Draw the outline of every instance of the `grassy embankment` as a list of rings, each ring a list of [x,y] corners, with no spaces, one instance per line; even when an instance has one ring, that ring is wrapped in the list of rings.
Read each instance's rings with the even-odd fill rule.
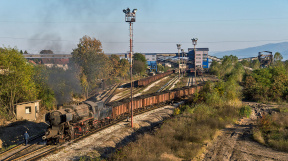
[[[222,129],[228,124],[234,123],[239,118],[240,113],[245,116],[249,115],[249,110],[245,109],[246,107],[241,108],[242,104],[241,99],[241,91],[242,89],[239,84],[243,77],[244,70],[241,64],[237,63],[230,63],[239,59],[232,57],[226,57],[224,63],[218,65],[216,71],[220,69],[224,71],[219,73],[223,74],[220,78],[226,81],[214,82],[216,83],[210,82],[206,83],[203,89],[190,98],[190,103],[174,110],[175,117],[167,121],[157,130],[152,134],[145,134],[136,141],[130,144],[117,152],[112,158],[114,160],[161,160],[192,159],[198,156],[202,153],[207,143],[213,139],[218,129]]]
[[[200,154],[208,141],[212,140],[217,130],[223,128],[228,124],[235,122],[239,116],[239,110],[241,106],[241,102],[239,98],[240,94],[240,89],[238,84],[233,81],[228,81],[230,82],[207,83],[202,91],[191,98],[191,102],[186,105],[182,106],[175,110],[175,117],[167,121],[157,130],[152,134],[145,134],[135,142],[131,143],[127,146],[120,150],[113,156],[112,160],[157,160],[161,159],[165,160],[170,158],[191,159]]]

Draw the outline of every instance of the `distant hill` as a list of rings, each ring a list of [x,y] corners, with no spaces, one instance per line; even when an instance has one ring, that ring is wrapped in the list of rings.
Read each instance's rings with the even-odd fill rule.
[[[263,51],[272,51],[274,56],[275,52],[280,52],[284,59],[284,60],[288,59],[288,42],[283,42],[281,43],[273,43],[267,44],[260,46],[253,47],[242,49],[234,50],[219,52],[212,53],[211,55],[215,56],[219,58],[221,58],[226,55],[235,55],[239,58],[254,57],[258,56],[258,52]]]

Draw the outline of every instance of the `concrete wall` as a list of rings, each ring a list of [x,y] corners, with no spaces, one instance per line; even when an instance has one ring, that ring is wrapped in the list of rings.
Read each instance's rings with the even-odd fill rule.
[[[33,103],[29,103],[17,104],[16,107],[16,116],[17,120],[21,119],[25,119],[31,121],[33,121],[37,119],[39,111],[39,102],[31,102]],[[30,108],[30,114],[29,111],[29,106]]]

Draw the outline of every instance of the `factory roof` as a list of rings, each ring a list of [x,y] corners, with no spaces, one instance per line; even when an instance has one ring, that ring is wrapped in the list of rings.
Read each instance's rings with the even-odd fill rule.
[[[196,51],[209,51],[209,48],[196,48]],[[188,51],[194,51],[194,48],[188,48]]]

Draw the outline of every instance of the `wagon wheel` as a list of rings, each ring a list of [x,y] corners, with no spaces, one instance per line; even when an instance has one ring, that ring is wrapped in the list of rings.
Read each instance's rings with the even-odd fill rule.
[[[83,128],[83,133],[84,135],[88,133],[89,131],[89,125],[87,124],[85,124]]]

